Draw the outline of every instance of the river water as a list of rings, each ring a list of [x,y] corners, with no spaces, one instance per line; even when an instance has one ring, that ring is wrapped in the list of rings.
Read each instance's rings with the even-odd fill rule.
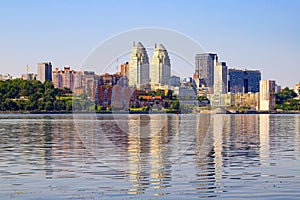
[[[300,115],[155,115],[110,115],[82,114],[54,115],[0,115],[0,199],[108,199],[112,198],[121,199],[196,199],[200,198],[229,199],[300,199]]]

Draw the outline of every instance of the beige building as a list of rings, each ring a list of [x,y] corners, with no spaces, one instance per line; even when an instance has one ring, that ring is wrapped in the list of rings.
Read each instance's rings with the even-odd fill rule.
[[[51,62],[44,62],[42,63],[38,63],[37,72],[38,70],[37,75],[37,80],[41,81],[43,84],[46,80],[51,81],[52,81],[52,66]]]
[[[214,67],[214,94],[226,94],[227,92],[227,69],[226,62],[218,62]]]
[[[169,84],[170,79],[171,75],[171,68],[170,59],[167,51],[163,45],[161,44],[157,45],[155,44],[154,52],[153,55],[151,63],[151,85],[152,89],[155,85],[165,85]]]
[[[275,81],[273,80],[261,80],[260,83],[260,90],[259,107],[259,111],[270,111],[275,110]]]
[[[141,42],[137,42],[139,43],[133,45],[132,50],[131,57],[130,55],[129,70],[128,76],[129,82],[129,86],[131,87],[135,87],[138,89],[144,89],[149,83],[150,82],[149,77],[149,60],[148,55],[146,49],[142,44]]]

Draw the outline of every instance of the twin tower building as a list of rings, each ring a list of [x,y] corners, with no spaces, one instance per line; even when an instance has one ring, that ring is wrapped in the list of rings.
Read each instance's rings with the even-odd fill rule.
[[[171,68],[170,59],[167,51],[162,44],[155,44],[153,55],[151,62],[151,74],[150,76],[149,58],[146,49],[141,42],[133,44],[132,52],[130,57],[128,75],[129,82],[129,86],[135,87],[138,89],[147,89],[151,84],[151,88],[153,88],[157,85],[168,85],[170,80],[171,74]]]

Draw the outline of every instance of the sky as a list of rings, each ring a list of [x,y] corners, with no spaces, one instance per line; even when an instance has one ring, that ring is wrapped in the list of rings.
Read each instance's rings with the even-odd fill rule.
[[[125,31],[145,27],[157,27],[175,30],[192,38],[208,52],[217,53],[220,61],[226,61],[229,68],[261,69],[262,79],[274,79],[279,85],[293,87],[296,83],[300,82],[298,57],[300,59],[300,1],[294,0],[255,0],[249,1],[227,0],[219,1],[197,0],[193,1],[165,0],[140,1],[130,0],[125,1],[75,0],[0,0],[0,73],[8,73],[18,78],[22,73],[26,73],[26,65],[29,65],[30,71],[37,72],[37,62],[51,61],[53,65],[62,67],[68,65],[75,69],[79,68],[85,59],[97,45],[111,37]]]

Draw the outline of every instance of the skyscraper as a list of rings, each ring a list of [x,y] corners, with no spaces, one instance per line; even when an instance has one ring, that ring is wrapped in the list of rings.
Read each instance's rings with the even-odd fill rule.
[[[144,89],[149,83],[149,60],[147,52],[145,48],[140,41],[136,44],[133,44],[132,52],[130,57],[129,68],[128,78],[129,80],[129,86],[134,87],[138,89]]]
[[[260,96],[259,105],[259,110],[262,111],[271,111],[275,109],[275,81],[273,80],[261,80],[260,83],[260,87],[259,92]]]
[[[46,62],[42,63],[38,63],[37,81],[38,80],[42,82],[42,83],[46,81],[46,80],[51,81],[52,81],[52,66],[51,62]]]
[[[195,67],[196,67],[195,71],[195,75],[200,81],[200,85],[204,85],[207,87],[213,87],[214,83],[214,68],[216,65],[218,61],[218,59],[217,54],[205,53],[203,54],[197,54],[195,58]]]
[[[218,62],[214,69],[214,94],[226,94],[227,92],[227,69],[226,62]]]
[[[245,69],[241,70],[235,69],[229,69],[228,72],[229,79],[228,82],[228,92],[235,93],[245,93],[252,92],[254,93],[259,92],[259,82],[261,79],[261,72],[258,70],[249,70]]]
[[[170,59],[167,51],[163,45],[161,44],[160,43],[157,47],[156,43],[155,46],[154,51],[151,63],[151,86],[158,85],[158,84],[162,85],[166,85],[170,83],[169,82],[171,75],[171,68]]]

